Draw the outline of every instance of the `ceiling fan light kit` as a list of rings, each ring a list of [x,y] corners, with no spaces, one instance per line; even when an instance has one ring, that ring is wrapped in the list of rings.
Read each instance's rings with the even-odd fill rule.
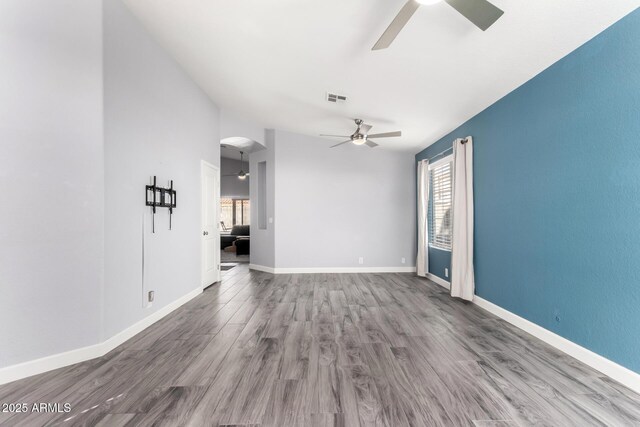
[[[367,141],[366,135],[358,135],[357,137],[352,140],[353,144],[358,145],[364,145]]]
[[[240,170],[238,173],[234,174],[223,175],[221,176],[226,177],[231,176],[236,177],[240,180],[246,180],[246,178],[250,176],[250,173],[243,170],[243,151],[239,151],[241,156],[240,163]]]
[[[349,138],[348,140],[341,142],[330,147],[332,148],[351,142],[355,145],[366,145],[371,148],[375,148],[379,145],[369,138],[380,138],[397,137],[401,136],[401,131],[397,131],[377,134],[367,134],[372,127],[372,125],[364,124],[363,120],[359,119],[355,119],[354,121],[357,127],[356,131],[351,135],[335,135],[321,134],[320,136],[330,137]]]

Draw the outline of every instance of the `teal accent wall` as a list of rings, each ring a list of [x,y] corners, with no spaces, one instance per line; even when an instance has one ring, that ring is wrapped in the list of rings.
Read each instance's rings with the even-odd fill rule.
[[[447,148],[455,138],[471,135],[474,139],[475,267],[477,295],[628,368],[640,373],[640,10],[636,10],[599,35],[415,156],[418,161]]]
[[[445,274],[445,269],[448,269],[450,274],[451,260],[451,251],[442,250],[437,248],[429,247],[428,251],[429,271],[430,273],[435,275],[448,282],[451,280]]]

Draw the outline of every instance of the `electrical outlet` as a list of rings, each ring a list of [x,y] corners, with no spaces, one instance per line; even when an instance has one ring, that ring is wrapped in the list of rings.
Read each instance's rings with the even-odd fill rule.
[[[449,269],[447,268],[446,267],[444,271],[445,277],[449,278],[447,277],[449,277]]]
[[[406,263],[406,260],[403,256],[401,259],[401,263],[404,264]]]
[[[360,265],[364,264],[364,257],[359,257],[358,261]]]

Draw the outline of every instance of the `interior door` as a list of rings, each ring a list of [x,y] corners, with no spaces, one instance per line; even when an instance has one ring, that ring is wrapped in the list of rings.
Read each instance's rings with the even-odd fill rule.
[[[208,286],[215,282],[220,281],[220,243],[219,220],[219,210],[220,180],[219,169],[209,163],[202,161],[201,169],[202,193],[202,228],[201,232],[202,246],[202,288]]]

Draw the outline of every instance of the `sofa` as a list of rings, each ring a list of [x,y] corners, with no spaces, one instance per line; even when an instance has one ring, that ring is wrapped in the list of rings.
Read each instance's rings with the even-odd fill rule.
[[[223,251],[227,246],[232,246],[235,241],[240,237],[245,238],[250,238],[250,225],[234,225],[231,230],[230,234],[223,234],[220,236],[221,248]]]
[[[240,237],[235,241],[236,251],[236,256],[241,255],[249,255],[250,253],[250,238],[248,237]]]

